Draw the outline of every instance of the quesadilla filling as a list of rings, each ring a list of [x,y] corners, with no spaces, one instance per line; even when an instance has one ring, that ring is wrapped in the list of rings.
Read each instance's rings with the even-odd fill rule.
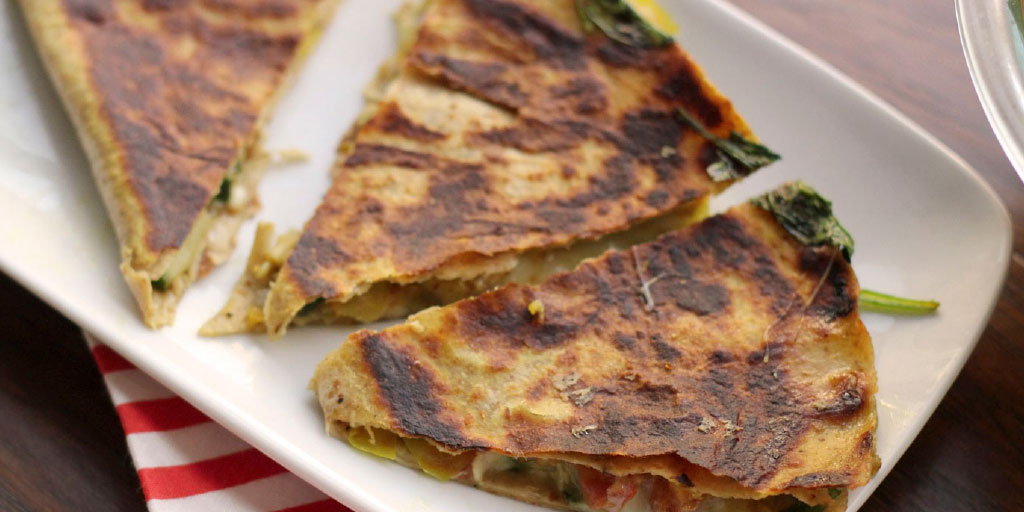
[[[210,190],[205,178],[188,183],[189,200],[178,197],[172,186],[165,184],[156,213],[133,215],[126,219],[131,231],[146,231],[157,221],[189,228],[185,237],[162,241],[152,253],[123,247],[121,269],[142,310],[146,324],[154,328],[172,323],[176,304],[190,284],[227,259],[233,250],[236,234],[243,222],[255,214],[259,206],[257,191],[258,182],[272,158],[260,148],[261,130],[273,106],[295,76],[300,64],[313,48],[336,2],[332,0],[317,0],[303,5],[287,3],[279,13],[256,11],[224,21],[222,35],[195,42],[196,35],[180,34],[175,31],[155,32],[162,45],[179,45],[184,52],[195,52],[186,60],[190,65],[215,67],[200,58],[229,53],[240,41],[259,40],[260,45],[249,45],[245,51],[257,51],[266,46],[267,60],[253,63],[233,77],[231,84],[217,86],[200,71],[196,79],[189,75],[188,85],[204,84],[198,93],[187,87],[184,92],[175,90],[177,70],[159,78],[171,82],[165,88],[157,87],[151,94],[155,96],[192,93],[196,112],[206,114],[202,122],[165,121],[177,128],[168,133],[182,137],[160,149],[163,160],[158,167],[168,166],[170,175],[179,174],[188,179],[189,168],[175,159],[201,161],[205,174],[223,165],[223,175],[218,188]],[[176,5],[172,8],[154,7],[152,11],[182,11],[165,16],[203,16],[208,8],[220,15],[239,6]],[[229,97],[232,103],[217,104],[217,115],[208,105]],[[201,203],[200,193],[210,199],[197,212],[193,203]],[[177,211],[178,202],[187,203],[188,215]],[[134,10],[126,9],[121,15],[132,20]],[[244,39],[237,39],[241,30],[250,23]],[[166,66],[173,66],[179,56],[174,56]],[[280,160],[291,160],[282,153]],[[160,177],[173,184],[178,181]]]
[[[250,143],[243,146],[238,156],[225,173],[218,191],[194,223],[193,228],[177,250],[163,258],[149,269],[149,275],[157,277],[151,281],[153,290],[157,292],[173,291],[179,294],[194,280],[225,261],[233,251],[235,235],[243,222],[254,214],[259,208],[258,184],[272,157],[260,147],[260,128],[265,122],[271,106],[296,74],[299,65],[309,54],[322,33],[323,25],[316,20],[326,18],[332,3],[327,1],[322,13],[311,12],[306,15],[309,19],[306,23],[308,27],[297,48],[293,58],[276,91],[275,96],[261,112],[255,133],[250,136]],[[286,162],[297,159],[292,151],[284,151],[275,159]]]
[[[297,316],[294,323],[298,325],[346,322],[368,323],[382,319],[399,318],[432,306],[448,304],[456,301],[508,283],[538,283],[553,274],[574,269],[578,264],[586,259],[598,256],[609,250],[624,249],[636,244],[651,241],[664,233],[682,228],[699,221],[707,216],[707,199],[702,199],[664,215],[639,223],[628,230],[612,234],[593,240],[583,240],[561,248],[541,248],[519,253],[508,253],[487,257],[481,273],[475,275],[474,262],[462,265],[453,265],[451,272],[460,274],[458,279],[444,278],[447,269],[443,268],[427,279],[419,282],[385,282],[372,284],[367,291],[348,300],[328,300],[312,303]]]
[[[347,300],[333,299],[317,299],[300,310],[293,321],[295,325],[368,323],[385,319],[399,318],[432,306],[448,304],[508,283],[538,283],[554,273],[571,270],[586,259],[598,256],[609,250],[621,249],[653,240],[662,234],[688,226],[705,218],[708,213],[708,199],[704,198],[688,203],[679,209],[637,224],[629,229],[592,240],[581,240],[566,247],[534,249],[523,253],[508,253],[482,258],[482,262],[470,262],[451,266],[450,272],[458,277],[445,277],[445,269],[424,278],[413,278],[406,282],[381,282],[366,286],[364,291]],[[264,329],[264,303],[270,287],[299,237],[299,231],[291,230],[274,241],[272,225],[266,224],[260,227],[243,276],[223,310],[202,328],[200,334],[214,336],[239,331],[238,324],[244,324],[243,330],[254,331]]]
[[[767,512],[821,512],[845,510],[847,491],[842,489],[794,490],[795,495],[757,496],[731,481],[733,489],[700,487],[698,478],[681,475],[671,478],[654,474],[609,472],[604,468],[550,458],[514,457],[494,452],[450,452],[428,440],[398,436],[389,431],[367,427],[352,427],[340,422],[330,426],[331,434],[345,440],[352,446],[366,453],[394,461],[443,481],[453,480],[493,493],[558,509],[586,512],[682,512],[690,511]]]
[[[575,2],[439,0],[404,6],[398,13],[399,49],[367,89],[365,108],[341,143],[333,184],[301,234],[256,244],[245,272],[224,308],[199,331],[206,336],[265,329],[273,337],[281,336],[290,324],[363,323],[402,317],[430,306],[447,304],[511,282],[534,283],[608,250],[645,242],[701,219],[709,197],[779,157],[758,143],[748,125],[680,48],[621,0]],[[653,2],[638,4],[654,21],[665,17]],[[508,57],[519,50],[533,55],[519,60]]]
[[[147,273],[160,277],[151,281],[155,303],[160,304],[160,296],[165,296],[172,304],[190,283],[227,259],[234,245],[234,236],[241,224],[258,210],[257,186],[268,162],[268,155],[257,151],[252,157],[237,160],[226,174],[218,192],[195,222],[189,234],[178,248],[159,260]]]
[[[310,384],[323,410],[328,433],[363,451],[415,468],[441,480],[452,480],[523,501],[561,509],[587,511],[680,511],[837,512],[845,509],[847,490],[865,485],[880,466],[875,452],[877,383],[871,339],[857,312],[859,286],[852,268],[853,239],[832,214],[831,203],[802,182],[786,184],[747,203],[650,242],[603,254],[533,286],[509,285],[447,306],[420,311],[398,326],[354,332],[318,365]]]
[[[76,130],[119,242],[121,271],[148,327],[157,328],[173,323],[175,306],[191,282],[228,257],[239,224],[256,210],[255,183],[263,166],[255,148],[267,113],[312,46],[337,0],[276,0],[272,8],[248,5],[244,2],[178,1],[174,2],[27,0],[21,2],[27,23],[46,68]]]

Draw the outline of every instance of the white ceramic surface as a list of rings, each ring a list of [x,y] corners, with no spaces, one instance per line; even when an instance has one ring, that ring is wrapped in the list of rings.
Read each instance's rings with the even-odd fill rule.
[[[833,200],[840,218],[856,238],[855,268],[864,287],[943,301],[939,315],[925,319],[863,315],[874,340],[880,379],[878,449],[884,466],[867,488],[853,492],[851,511],[863,503],[911,442],[957,375],[988,320],[1007,270],[1011,236],[1008,216],[994,194],[964,162],[917,126],[836,71],[728,4],[715,0],[664,2],[682,28],[679,40],[705,68],[714,82],[731,98],[766,143],[785,157],[782,162],[763,170],[713,203],[718,210],[790,179],[803,178]],[[261,336],[239,336],[214,340],[198,338],[195,330],[225,299],[244,262],[256,223],[247,224],[239,236],[239,252],[186,295],[174,326],[155,332],[145,329],[119,274],[116,242],[72,130],[32,48],[16,7],[5,1],[0,24],[0,203],[0,268],[221,423],[304,478],[358,511],[535,510],[529,506],[455,484],[444,484],[398,465],[366,456],[324,435],[320,413],[306,384],[316,363],[350,331],[339,328],[296,328],[281,342],[271,343]],[[270,171],[262,185],[265,208],[258,216],[284,227],[299,227],[312,212],[328,184],[327,172],[338,140],[361,106],[360,91],[395,46],[389,15],[399,0],[347,0],[268,128],[269,148],[300,148],[311,155],[310,162]]]
[[[962,45],[975,88],[988,119],[997,137],[1019,176],[1024,180],[1024,40],[1011,9],[1020,8],[1007,0],[956,0],[956,10]]]

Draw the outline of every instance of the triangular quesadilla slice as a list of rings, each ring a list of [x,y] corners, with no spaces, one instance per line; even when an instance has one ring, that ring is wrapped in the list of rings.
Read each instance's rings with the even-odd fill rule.
[[[406,323],[377,332],[358,331],[319,364],[311,383],[324,412],[328,432],[363,450],[431,474],[532,503],[570,510],[739,511],[844,511],[848,489],[864,485],[879,467],[875,453],[876,381],[871,340],[858,315],[858,282],[847,259],[853,248],[852,240],[831,214],[831,205],[803,183],[795,183],[650,243],[608,253],[535,286],[510,285],[442,308],[431,308],[411,316]]]
[[[276,337],[292,322],[364,322],[403,316],[427,306],[452,302],[507,282],[537,282],[555,269],[566,269],[613,246],[626,246],[687,224],[700,215],[704,199],[778,157],[755,141],[748,126],[684,51],[666,36],[641,37],[651,27],[621,2],[554,0],[436,0],[405,10],[398,24],[405,37],[394,64],[388,66],[362,121],[343,142],[332,187],[299,237],[291,234],[289,243],[266,243],[254,249],[276,247],[274,254],[256,255],[227,307],[200,332],[218,334],[263,328]],[[614,7],[619,30],[636,32],[634,41],[597,29],[591,19]]]
[[[40,53],[76,127],[121,243],[122,271],[149,327],[170,324],[182,293],[196,277],[228,258],[238,226],[259,207],[255,189],[266,155],[258,148],[259,132],[271,105],[329,17],[336,0],[277,0],[270,2],[187,0],[173,1],[57,0],[21,0],[22,7]]]

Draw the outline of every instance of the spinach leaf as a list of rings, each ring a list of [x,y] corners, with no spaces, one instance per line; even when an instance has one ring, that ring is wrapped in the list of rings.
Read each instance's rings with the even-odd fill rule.
[[[319,306],[327,300],[323,297],[319,297],[306,304],[297,312],[297,316],[305,316],[310,314]]]
[[[160,277],[159,279],[151,281],[151,285],[154,290],[161,291],[166,291],[169,287],[169,283],[165,277]]]
[[[218,192],[213,198],[212,201],[226,203],[230,198],[233,177],[238,175],[241,173],[242,165],[241,161],[236,161],[231,168],[228,173],[223,179]]]
[[[716,136],[709,131],[701,122],[681,108],[676,110],[683,121],[716,146],[719,159],[707,167],[706,171],[713,181],[718,182],[740,178],[748,175],[758,169],[779,160],[780,156],[765,146],[745,138],[737,132],[731,132],[728,138],[724,139]]]
[[[751,199],[751,203],[773,213],[778,222],[801,243],[808,246],[829,245],[840,249],[848,262],[851,258],[854,250],[854,240],[847,230],[841,225],[832,213],[831,202],[819,195],[812,187],[801,181],[795,181],[784,185],[761,196]]]
[[[622,44],[638,48],[655,48],[664,46],[672,43],[672,37],[659,31],[647,22],[624,0],[576,0],[576,8],[586,31],[592,31],[595,27],[605,34],[609,38]]]
[[[213,197],[213,201],[225,203],[229,200],[231,191],[232,181],[230,177],[225,177],[222,181],[220,188],[217,194]]]

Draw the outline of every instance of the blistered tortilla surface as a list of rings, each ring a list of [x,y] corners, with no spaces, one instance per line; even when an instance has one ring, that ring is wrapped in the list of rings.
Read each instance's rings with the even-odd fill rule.
[[[858,283],[838,249],[803,246],[780,227],[768,212],[746,205],[628,251],[613,252],[533,287],[512,285],[450,306],[422,311],[401,325],[378,332],[359,331],[319,365],[313,383],[328,422],[393,430],[402,436],[427,438],[450,450],[485,450],[520,456],[581,461],[619,472],[686,471],[698,485],[728,493],[767,495],[792,490],[863,486],[878,467],[874,449],[876,379],[871,342],[857,312]],[[695,465],[708,474],[686,470]]]
[[[435,0],[427,7],[414,42],[405,52],[400,72],[391,82],[372,115],[345,144],[333,184],[271,290],[265,311],[271,333],[280,332],[302,306],[320,297],[344,302],[376,282],[410,283],[429,279],[468,279],[507,270],[500,256],[538,248],[562,246],[624,230],[641,220],[663,214],[727,186],[710,180],[705,169],[719,156],[714,146],[683,122],[675,110],[684,109],[721,137],[733,132],[752,138],[749,128],[686,53],[675,44],[647,50],[625,46],[597,32],[583,31],[573,0]]]

